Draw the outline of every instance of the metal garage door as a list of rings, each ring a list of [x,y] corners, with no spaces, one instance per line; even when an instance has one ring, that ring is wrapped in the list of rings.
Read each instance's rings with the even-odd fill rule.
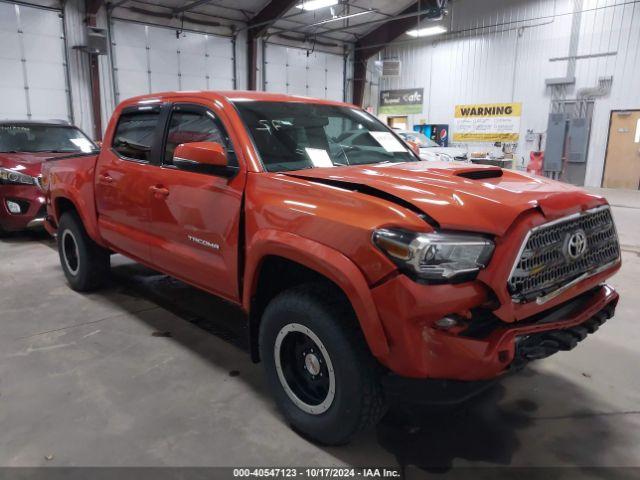
[[[344,99],[344,60],[341,55],[319,52],[314,52],[307,55],[307,50],[273,44],[265,44],[265,91],[295,94],[341,101]]]
[[[66,64],[63,22],[60,11],[30,7],[2,2],[0,6],[0,119],[25,119],[40,120],[57,119],[71,120]]]
[[[184,32],[176,39],[176,29],[147,25],[119,20],[114,20],[112,27],[112,48],[116,102],[141,94],[165,91],[182,90],[230,90],[234,88],[234,54],[231,38],[192,32]]]

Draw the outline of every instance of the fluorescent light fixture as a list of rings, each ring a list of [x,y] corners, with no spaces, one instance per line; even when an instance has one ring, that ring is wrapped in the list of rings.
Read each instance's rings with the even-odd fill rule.
[[[340,2],[337,0],[309,0],[307,1],[302,1],[302,3],[298,4],[297,7],[303,10],[309,11],[332,6],[336,5]]]
[[[448,30],[442,26],[433,26],[429,27],[407,31],[407,35],[414,37],[420,37],[437,35],[445,32]]]
[[[312,27],[317,26],[336,21],[348,19],[363,15],[365,14],[374,13],[374,11],[372,10],[365,10],[367,11],[363,11],[355,13],[342,16],[339,16],[328,19],[321,21],[309,25],[307,26]]]

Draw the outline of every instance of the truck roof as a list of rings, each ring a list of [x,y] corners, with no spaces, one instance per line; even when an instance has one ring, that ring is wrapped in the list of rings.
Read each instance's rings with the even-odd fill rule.
[[[144,102],[150,103],[154,100],[160,100],[169,98],[182,97],[197,97],[214,101],[224,99],[228,101],[262,101],[285,102],[308,103],[322,104],[344,106],[354,106],[347,103],[310,97],[266,92],[234,90],[235,91],[173,91],[161,92],[133,97],[122,102],[127,105],[132,105]]]

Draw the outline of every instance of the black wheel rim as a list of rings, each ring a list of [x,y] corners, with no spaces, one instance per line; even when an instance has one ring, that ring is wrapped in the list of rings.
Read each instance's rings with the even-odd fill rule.
[[[335,392],[335,377],[332,364],[325,347],[316,335],[306,327],[298,324],[289,324],[282,329],[278,335],[274,352],[276,356],[276,366],[281,384],[289,397],[297,406],[307,413],[318,414],[322,413],[329,408],[333,400]]]

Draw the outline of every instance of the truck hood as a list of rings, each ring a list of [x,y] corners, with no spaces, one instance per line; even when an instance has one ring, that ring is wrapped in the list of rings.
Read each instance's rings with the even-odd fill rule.
[[[489,166],[471,165],[455,162],[409,162],[403,163],[309,169],[285,173],[291,176],[348,188],[367,194],[379,195],[390,200],[397,199],[398,203],[408,203],[423,212],[445,229],[482,232],[500,236],[504,234],[518,216],[527,210],[538,208],[549,221],[606,203],[604,199],[573,186],[544,178]]]
[[[69,155],[69,153],[33,152],[35,153],[20,152],[22,153],[0,153],[0,167],[3,168],[9,169],[35,177],[41,173],[41,164],[48,159]]]

